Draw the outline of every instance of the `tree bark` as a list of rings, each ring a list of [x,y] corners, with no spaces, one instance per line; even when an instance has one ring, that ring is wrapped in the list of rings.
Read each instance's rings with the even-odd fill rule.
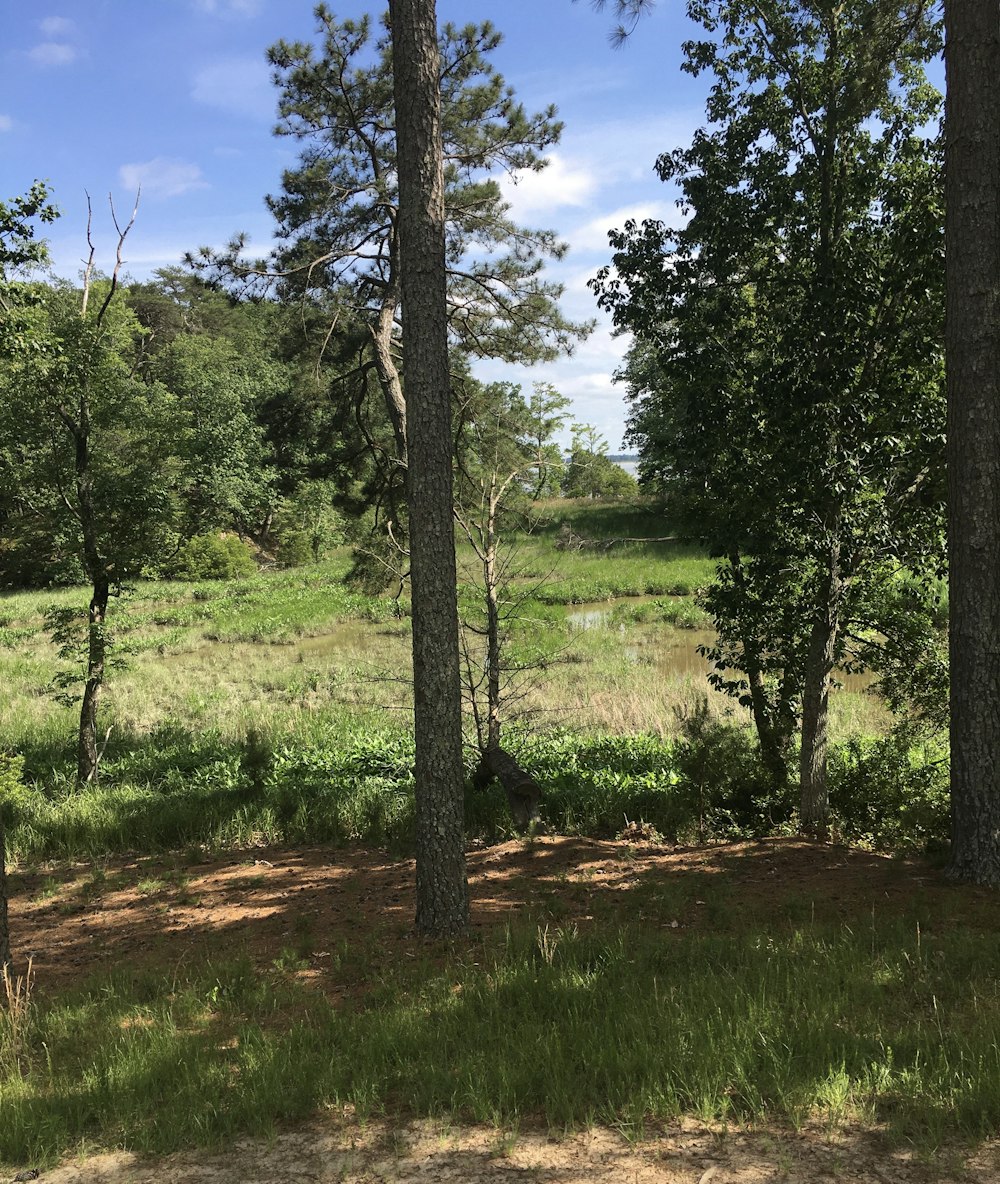
[[[767,769],[774,789],[779,792],[787,783],[789,772],[786,757],[788,735],[782,733],[780,714],[773,711],[767,700],[760,656],[760,649],[756,641],[743,634],[741,641],[751,703],[751,712],[757,733],[762,759]],[[734,584],[744,596],[748,595],[741,555],[734,550],[728,558]]]
[[[950,612],[952,856],[949,873],[953,878],[1000,886],[1000,108],[995,90],[1000,73],[1000,6],[996,0],[947,0],[945,5],[947,98],[946,107],[946,362],[947,366]]]
[[[390,0],[400,204],[400,239],[408,451],[407,488],[410,517],[410,559],[413,636],[414,717],[416,753],[417,930],[429,936],[448,936],[462,931],[469,921],[464,846],[464,784],[456,565],[453,517],[450,378],[448,365],[444,195],[437,30],[434,0]]]
[[[825,829],[828,820],[829,796],[827,773],[828,727],[830,680],[835,665],[843,584],[840,568],[840,543],[834,538],[830,541],[820,600],[810,633],[803,684],[800,761],[800,825],[806,832],[819,832]]]
[[[2,804],[0,804],[0,976],[4,969],[10,970],[12,966],[12,957],[10,941],[8,909],[8,883],[6,871],[6,844],[5,829]]]
[[[375,324],[371,328],[376,373],[382,390],[386,408],[393,431],[398,463],[405,468],[407,464],[407,421],[406,404],[398,370],[392,355],[392,335],[398,303],[398,287],[393,279],[383,298]]]
[[[527,832],[538,819],[538,809],[542,794],[541,789],[536,780],[520,766],[514,758],[497,744],[482,752],[479,764],[473,776],[473,787],[479,790],[485,789],[493,780],[497,780],[504,789],[515,824],[522,833]]]
[[[97,782],[100,754],[98,743],[97,714],[104,682],[106,662],[106,647],[105,626],[110,589],[107,578],[102,575],[95,583],[89,608],[88,629],[88,655],[87,676],[81,708],[78,741],[78,782],[82,784]]]

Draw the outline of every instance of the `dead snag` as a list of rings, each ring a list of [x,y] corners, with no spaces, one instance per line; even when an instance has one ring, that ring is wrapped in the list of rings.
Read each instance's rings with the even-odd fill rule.
[[[526,833],[539,816],[539,805],[542,795],[541,789],[535,779],[523,769],[511,755],[499,746],[491,746],[482,752],[479,763],[473,776],[473,787],[481,792],[494,780],[498,781],[505,791],[514,822],[521,833]]]

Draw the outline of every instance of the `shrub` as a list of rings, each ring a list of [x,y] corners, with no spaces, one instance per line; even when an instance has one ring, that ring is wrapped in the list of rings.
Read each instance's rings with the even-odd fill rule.
[[[184,545],[171,566],[170,574],[176,579],[193,581],[202,580],[238,579],[255,574],[257,567],[252,550],[246,543],[234,535],[205,534],[193,537]]]
[[[276,558],[278,565],[283,568],[289,568],[301,566],[314,562],[316,558],[309,535],[306,531],[291,529],[280,534],[277,545]]]
[[[947,840],[949,833],[949,763],[945,741],[916,735],[912,727],[901,725],[882,738],[856,738],[830,751],[830,803],[835,822],[845,840],[881,850],[926,849]]]

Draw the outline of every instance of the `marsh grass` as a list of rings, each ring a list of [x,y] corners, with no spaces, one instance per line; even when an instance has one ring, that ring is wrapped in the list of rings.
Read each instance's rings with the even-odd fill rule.
[[[1000,946],[958,925],[922,941],[906,919],[802,924],[779,917],[713,934],[650,932],[649,927],[522,925],[463,949],[440,949],[435,955],[371,963],[361,950],[326,973],[356,1003],[335,1005],[297,975],[306,958],[290,947],[265,974],[243,961],[178,968],[170,974],[116,975],[22,1011],[15,1046],[11,1026],[0,1028],[4,1123],[0,1125],[0,1160],[44,1165],[86,1143],[155,1152],[216,1143],[249,1130],[259,1134],[327,1105],[354,1107],[358,1114],[411,1114],[487,1123],[507,1132],[537,1120],[557,1130],[599,1123],[642,1129],[686,1114],[710,1123],[877,1125],[924,1151],[997,1134],[1000,1107]]]

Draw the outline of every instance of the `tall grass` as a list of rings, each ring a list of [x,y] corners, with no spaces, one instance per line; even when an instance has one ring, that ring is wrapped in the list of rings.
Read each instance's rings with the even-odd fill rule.
[[[26,761],[27,784],[9,806],[8,849],[17,861],[102,858],[126,851],[155,852],[199,844],[214,848],[242,847],[264,841],[314,844],[362,842],[410,852],[414,841],[413,735],[372,715],[360,728],[356,717],[336,725],[317,719],[310,729],[268,731],[258,726],[239,738],[175,727],[120,740],[108,753],[101,784],[76,788],[69,767],[57,776]],[[794,787],[773,793],[747,729],[718,721],[696,742],[649,735],[605,736],[562,730],[508,734],[507,745],[542,786],[541,822],[558,833],[613,837],[631,820],[648,822],[665,836],[679,841],[761,834],[792,821],[795,805]],[[947,769],[936,746],[910,745],[904,738],[877,746],[849,744],[833,751],[832,803],[841,832],[876,849],[921,847],[948,834]],[[468,787],[465,803],[468,835],[489,840],[507,837],[513,828],[502,789],[495,785],[480,793]]]

